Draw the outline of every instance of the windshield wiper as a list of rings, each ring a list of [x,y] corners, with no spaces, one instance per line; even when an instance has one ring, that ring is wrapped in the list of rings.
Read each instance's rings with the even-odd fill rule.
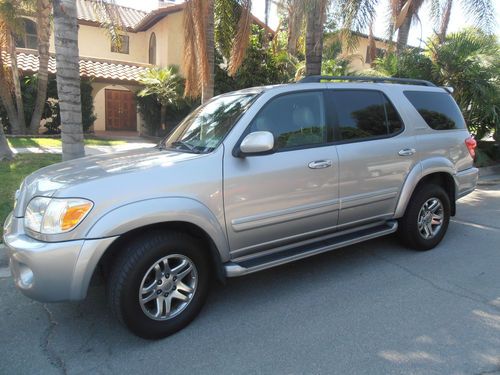
[[[180,148],[174,148],[177,150],[183,150],[191,152],[197,154],[201,154],[201,151],[196,149],[196,147],[184,141],[174,141],[176,142],[172,142],[170,145],[174,147],[180,146]]]
[[[197,150],[195,150],[194,146],[184,141],[176,141],[171,143],[171,145],[175,147],[176,146],[180,146],[184,148],[186,150],[193,152],[197,152]]]

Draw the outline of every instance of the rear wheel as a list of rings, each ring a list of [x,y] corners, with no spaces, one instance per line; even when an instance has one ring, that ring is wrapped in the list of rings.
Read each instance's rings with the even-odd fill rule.
[[[450,200],[447,194],[443,188],[437,185],[429,184],[421,187],[415,192],[410,201],[406,210],[404,217],[400,219],[398,233],[400,238],[405,245],[417,250],[430,250],[439,244],[446,233],[450,218]]]
[[[200,311],[207,296],[209,276],[208,261],[198,240],[186,234],[177,232],[152,232],[132,242],[125,250],[113,266],[107,285],[109,302],[112,310],[119,320],[123,323],[136,335],[148,339],[158,339],[171,335],[184,327],[192,321]]]

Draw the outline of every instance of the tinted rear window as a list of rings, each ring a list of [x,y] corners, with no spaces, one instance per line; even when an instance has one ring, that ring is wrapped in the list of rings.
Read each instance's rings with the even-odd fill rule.
[[[432,129],[438,130],[461,129],[465,128],[465,122],[457,105],[450,94],[442,92],[409,91],[405,91],[404,94],[411,103],[414,106],[425,121]]]
[[[351,140],[390,136],[402,130],[403,125],[394,107],[381,92],[369,90],[336,90],[331,93],[332,103],[336,112],[339,131],[341,140]]]

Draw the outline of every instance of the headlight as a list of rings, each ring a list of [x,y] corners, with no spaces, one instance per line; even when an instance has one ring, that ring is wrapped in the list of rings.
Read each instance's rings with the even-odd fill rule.
[[[24,223],[25,227],[33,231],[44,234],[55,234],[67,232],[76,227],[85,217],[89,213],[93,206],[92,202],[88,200],[79,198],[62,199],[43,197],[36,197],[30,201],[25,213]]]

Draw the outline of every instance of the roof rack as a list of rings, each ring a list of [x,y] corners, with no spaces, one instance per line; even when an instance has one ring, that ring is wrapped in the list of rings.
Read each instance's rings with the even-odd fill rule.
[[[430,81],[415,79],[384,77],[357,76],[332,76],[314,75],[306,76],[297,83],[318,83],[322,81],[352,81],[384,83],[397,83],[419,85],[434,87],[437,86]]]

